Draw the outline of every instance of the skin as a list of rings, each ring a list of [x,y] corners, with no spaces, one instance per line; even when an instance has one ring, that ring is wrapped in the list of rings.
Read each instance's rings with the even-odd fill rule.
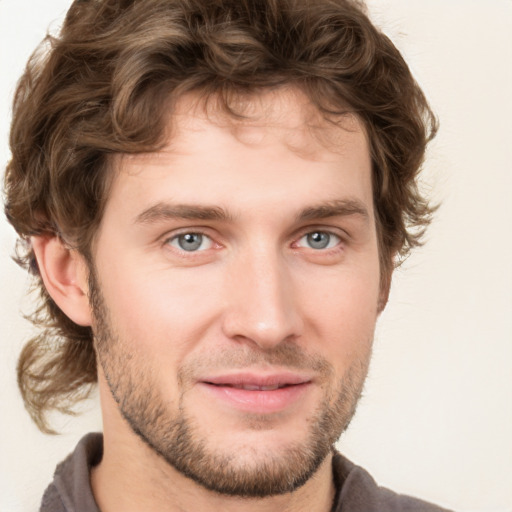
[[[58,246],[57,240],[36,240],[34,246],[50,293],[65,312],[79,323],[92,325],[96,333],[105,445],[104,458],[91,474],[94,495],[103,512],[140,510],[201,511],[259,510],[330,511],[334,494],[330,450],[325,454],[311,477],[294,491],[271,496],[250,498],[217,493],[183,475],[154,451],[167,424],[159,417],[142,427],[153,446],[134,433],[137,411],[150,402],[143,416],[151,414],[157,404],[163,407],[165,420],[186,416],[195,438],[204,442],[208,456],[248,475],[260,475],[271,454],[276,468],[285,468],[290,449],[309,445],[323,411],[336,411],[325,437],[330,447],[350,421],[367,372],[375,324],[388,290],[381,289],[377,238],[372,198],[370,154],[364,130],[356,118],[348,115],[339,126],[323,122],[301,94],[289,88],[263,94],[249,102],[250,121],[235,122],[218,113],[207,113],[193,95],[180,99],[168,130],[173,135],[159,153],[119,157],[110,196],[93,248],[97,303],[90,304],[86,264],[76,254]],[[276,409],[254,410],[220,398],[204,380],[243,371],[259,378],[290,372],[306,381],[298,399],[290,399]],[[201,233],[204,239],[197,250],[185,251],[186,234]],[[203,219],[186,218],[199,207],[208,210]]]

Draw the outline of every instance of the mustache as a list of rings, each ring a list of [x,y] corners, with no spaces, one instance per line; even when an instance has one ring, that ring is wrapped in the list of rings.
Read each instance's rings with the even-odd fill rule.
[[[252,368],[265,369],[271,367],[277,367],[292,370],[299,370],[313,372],[318,375],[328,376],[335,372],[332,365],[326,358],[309,353],[302,348],[294,344],[281,344],[267,350],[262,350],[245,345],[217,350],[202,356],[197,356],[183,364],[178,373],[178,379],[184,381],[213,370],[217,371],[226,370],[240,370]]]

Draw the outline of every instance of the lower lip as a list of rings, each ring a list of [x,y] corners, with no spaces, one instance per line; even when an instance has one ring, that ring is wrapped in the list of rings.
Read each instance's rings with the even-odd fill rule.
[[[245,412],[250,412],[258,414],[268,414],[282,411],[290,407],[298,401],[304,394],[310,386],[310,382],[281,388],[274,390],[259,391],[257,390],[247,390],[226,386],[219,386],[202,382],[201,386],[209,395],[221,400],[230,406]]]

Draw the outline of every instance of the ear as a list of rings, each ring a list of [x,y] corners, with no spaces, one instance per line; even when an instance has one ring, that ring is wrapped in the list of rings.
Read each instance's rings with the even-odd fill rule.
[[[32,245],[37,261],[41,276],[47,291],[59,308],[76,324],[90,327],[92,319],[88,296],[88,270],[84,259],[77,251],[66,246],[58,236],[52,235],[31,237]]]

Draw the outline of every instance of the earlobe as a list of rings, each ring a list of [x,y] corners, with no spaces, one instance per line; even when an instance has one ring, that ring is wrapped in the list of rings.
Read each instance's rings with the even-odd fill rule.
[[[90,327],[92,319],[88,296],[87,271],[87,266],[83,257],[77,251],[66,246],[64,242],[56,235],[43,235],[30,238],[37,261],[39,270],[46,289],[59,308],[76,324]]]

